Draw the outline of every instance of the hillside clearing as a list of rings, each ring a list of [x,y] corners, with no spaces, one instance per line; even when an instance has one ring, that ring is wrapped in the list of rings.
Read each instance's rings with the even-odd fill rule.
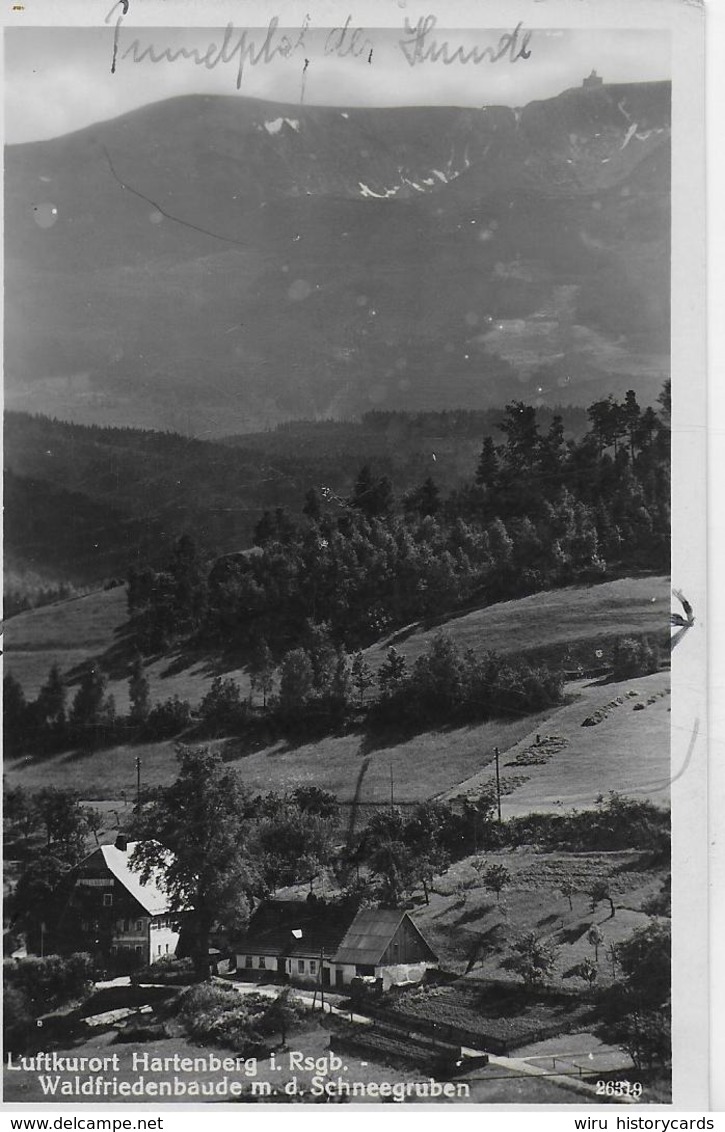
[[[259,749],[245,750],[243,739],[210,740],[252,791],[287,790],[310,783],[334,792],[341,802],[363,806],[390,802],[392,777],[394,801],[409,804],[435,795],[448,799],[475,792],[493,780],[494,746],[499,748],[502,781],[519,780],[519,786],[502,797],[502,815],[507,818],[534,811],[562,812],[565,808],[591,808],[599,795],[612,790],[663,806],[669,806],[670,756],[669,672],[662,672],[648,677],[607,685],[577,682],[569,687],[576,697],[564,706],[516,721],[492,721],[479,725],[431,731],[385,745],[374,746],[360,733],[329,737],[296,746],[283,741]],[[136,796],[135,758],[140,757],[144,788],[170,783],[177,771],[174,741],[114,747],[92,753],[71,752],[45,757],[5,760],[8,784],[22,783],[30,791],[52,783],[77,789],[85,799],[130,799]],[[543,763],[535,763],[537,734],[545,743],[551,736],[566,741]],[[623,698],[597,726],[583,727],[582,723],[595,709]],[[638,702],[645,704],[644,710],[633,710]]]
[[[551,712],[543,729],[532,727],[528,734],[507,750],[501,761],[501,777],[524,775],[526,779],[514,792],[502,797],[502,816],[506,818],[537,811],[559,812],[573,808],[591,808],[600,794],[615,791],[662,806],[670,806],[670,672],[659,673],[616,683],[574,683],[569,689],[579,692],[574,701]],[[528,759],[536,755],[536,733],[563,739],[563,745],[546,761],[538,764]],[[490,774],[478,773],[449,793],[446,797],[475,792],[490,778]],[[594,726],[581,726],[594,711],[611,705],[602,721]]]
[[[515,776],[526,780],[502,801],[505,817],[538,809],[593,805],[598,794],[614,789],[668,804],[669,758],[668,672],[609,686],[579,681],[569,686],[576,700],[546,713],[515,720],[430,731],[407,739],[371,740],[358,733],[293,744],[281,741],[260,749],[234,738],[213,742],[253,791],[284,790],[312,783],[334,792],[341,801],[373,804],[390,801],[391,781],[396,802],[413,802],[436,795],[451,797],[477,789],[492,777],[493,748],[500,747],[503,778]],[[481,609],[452,619],[442,626],[462,649],[557,652],[560,660],[574,656],[578,663],[596,663],[595,644],[605,637],[661,631],[666,623],[669,583],[665,577],[630,579],[547,592]],[[119,587],[20,614],[7,623],[7,667],[23,684],[27,697],[36,695],[54,661],[72,682],[77,679],[77,667],[96,657],[111,668],[109,687],[120,713],[128,709],[125,587]],[[5,762],[9,781],[34,789],[53,783],[77,789],[84,798],[118,800],[135,794],[135,758],[140,757],[145,788],[170,782],[177,772],[173,741],[113,747],[92,753],[68,752],[46,757],[25,757]],[[238,668],[227,670],[217,661],[166,656],[146,666],[153,702],[178,695],[197,705],[220,670],[234,677],[248,695],[249,677]],[[380,665],[391,639],[412,663],[439,629],[408,628],[367,651],[372,665]],[[532,765],[525,755],[539,734],[559,737],[566,742],[546,762]],[[640,694],[610,712],[599,726],[581,727],[584,717],[617,697],[638,689]],[[631,709],[652,695],[658,698],[642,712]]]
[[[595,655],[600,643],[626,635],[660,634],[669,625],[670,581],[665,575],[622,579],[585,586],[574,586],[543,592],[481,608],[426,627],[416,625],[397,631],[366,651],[372,667],[379,667],[392,644],[412,664],[441,630],[453,637],[461,650],[471,648],[478,653],[489,649],[503,654],[526,653],[544,660],[549,656],[564,667],[581,664],[596,668],[602,661]]]
[[[341,801],[366,803],[389,802],[392,770],[395,801],[414,802],[448,790],[491,763],[494,745],[506,749],[520,740],[539,719],[542,726],[546,717],[542,715],[515,721],[493,721],[475,726],[430,732],[386,746],[371,748],[364,735],[356,734],[329,737],[295,747],[282,740],[269,747],[245,753],[242,739],[211,740],[208,745],[220,751],[226,762],[235,767],[245,784],[253,791],[290,790],[300,785],[315,784],[335,793]],[[144,788],[168,783],[175,777],[178,768],[173,741],[107,748],[88,754],[77,752],[63,753],[45,758],[6,760],[6,772],[9,784],[20,783],[31,790],[53,783],[79,790],[85,799],[135,797],[136,781],[135,758],[141,759]]]

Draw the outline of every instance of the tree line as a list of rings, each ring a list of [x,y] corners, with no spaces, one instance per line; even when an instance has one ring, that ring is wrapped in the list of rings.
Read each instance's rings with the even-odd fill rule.
[[[154,741],[177,737],[210,738],[264,732],[269,739],[278,733],[304,739],[362,729],[372,732],[392,728],[412,734],[435,726],[481,722],[494,718],[519,718],[562,702],[563,674],[516,657],[462,650],[447,634],[437,633],[411,667],[393,645],[375,675],[361,650],[353,655],[334,645],[328,626],[311,624],[303,646],[288,650],[278,665],[265,641],[260,642],[249,659],[250,697],[244,698],[240,685],[231,677],[216,676],[196,709],[177,695],[154,703],[140,654],[132,661],[128,682],[130,707],[126,714],[119,714],[104,673],[95,664],[86,669],[70,706],[59,667],[54,664],[35,701],[27,702],[20,684],[10,671],[3,677],[6,750],[12,757],[27,750],[49,753],[73,746],[91,750],[123,742]]]
[[[516,400],[507,405],[500,426],[503,442],[485,438],[473,479],[444,496],[432,475],[400,497],[389,478],[366,463],[359,471],[350,494],[343,498],[325,486],[310,487],[298,517],[281,508],[264,512],[255,529],[255,549],[208,561],[192,538],[182,537],[162,569],[134,568],[129,573],[128,600],[130,619],[140,650],[151,654],[179,641],[198,641],[212,647],[250,652],[264,639],[276,657],[301,644],[310,624],[326,624],[335,643],[354,651],[399,626],[459,609],[472,601],[480,605],[549,588],[641,570],[668,570],[670,549],[669,484],[669,391],[663,390],[659,411],[640,407],[632,390],[619,402],[610,396],[587,409],[590,429],[580,441],[565,440],[561,416],[554,416],[547,430],[541,433],[536,408]]]

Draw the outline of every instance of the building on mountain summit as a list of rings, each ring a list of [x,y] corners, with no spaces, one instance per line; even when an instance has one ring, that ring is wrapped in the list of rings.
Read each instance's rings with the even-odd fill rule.
[[[584,90],[590,90],[600,88],[603,84],[603,78],[597,74],[596,70],[593,69],[588,77],[584,77],[582,85]]]

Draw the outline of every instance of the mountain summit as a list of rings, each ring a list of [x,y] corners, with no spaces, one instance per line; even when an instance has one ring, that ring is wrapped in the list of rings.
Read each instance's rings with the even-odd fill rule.
[[[259,427],[292,417],[351,416],[370,408],[483,407],[513,397],[582,403],[633,386],[645,400],[657,394],[668,369],[670,84],[589,84],[519,110],[496,106],[359,109],[274,104],[240,97],[190,96],[168,100],[50,141],[6,148],[6,394],[8,406],[94,423],[131,424],[219,435]]]

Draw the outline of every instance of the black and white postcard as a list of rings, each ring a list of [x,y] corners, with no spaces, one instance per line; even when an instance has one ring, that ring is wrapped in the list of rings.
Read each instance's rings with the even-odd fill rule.
[[[8,4],[4,19],[4,1105],[8,1109],[184,1111],[199,1105],[436,1105],[687,1111],[709,1109],[708,998],[703,7],[677,0],[430,3],[131,0],[93,4]]]

